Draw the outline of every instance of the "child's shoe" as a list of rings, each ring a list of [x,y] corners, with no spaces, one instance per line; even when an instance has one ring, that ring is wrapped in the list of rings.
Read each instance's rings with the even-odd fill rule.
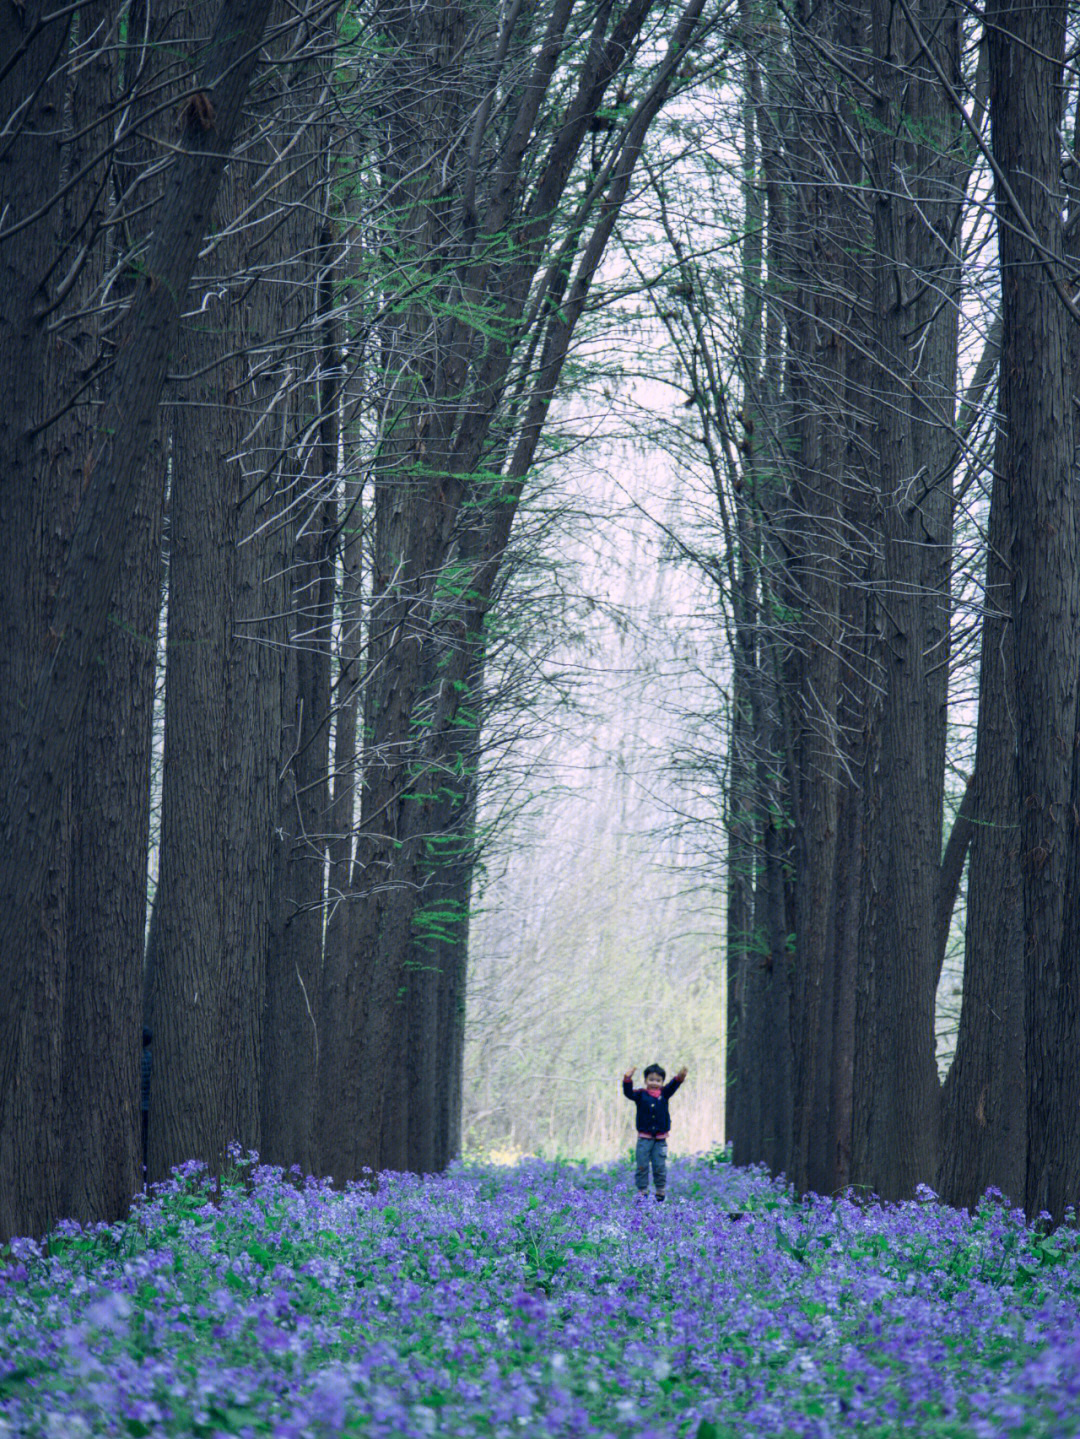
[[[666,1195],[664,1191],[657,1191],[656,1196],[656,1200],[659,1204],[665,1202]]]

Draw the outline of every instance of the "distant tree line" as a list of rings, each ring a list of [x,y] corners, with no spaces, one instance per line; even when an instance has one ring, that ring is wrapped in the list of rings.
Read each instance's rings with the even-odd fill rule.
[[[0,470],[6,561],[0,569],[4,939],[0,954],[0,1234],[42,1231],[62,1215],[108,1219],[122,1212],[137,1184],[140,1022],[153,1028],[149,1177],[193,1156],[218,1167],[229,1140],[344,1181],[381,1167],[439,1169],[459,1146],[464,982],[486,664],[514,523],[589,292],[657,114],[689,82],[700,37],[722,17],[702,0],[430,0],[421,6],[394,0],[216,0],[163,10],[142,0],[83,0],[57,8],[27,0],[0,13]]]

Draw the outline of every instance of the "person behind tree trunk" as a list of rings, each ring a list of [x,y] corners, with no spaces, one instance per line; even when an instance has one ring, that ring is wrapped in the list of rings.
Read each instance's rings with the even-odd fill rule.
[[[152,1065],[152,1030],[145,1025],[142,1032],[141,1081],[140,1099],[141,1121],[141,1142],[143,1187],[147,1181],[148,1153],[148,1127]]]
[[[645,1088],[635,1089],[632,1082],[635,1070],[632,1066],[623,1077],[623,1091],[625,1096],[635,1103],[637,1135],[635,1185],[640,1198],[644,1198],[648,1191],[650,1167],[653,1175],[656,1201],[664,1202],[666,1194],[666,1174],[667,1140],[670,1127],[669,1100],[686,1078],[687,1071],[684,1067],[665,1085],[666,1072],[659,1064],[650,1064],[644,1071]]]

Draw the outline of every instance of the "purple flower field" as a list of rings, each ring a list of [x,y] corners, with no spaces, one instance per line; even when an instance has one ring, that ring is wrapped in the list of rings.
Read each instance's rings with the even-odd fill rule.
[[[767,1176],[714,1160],[673,1161],[667,1205],[635,1199],[629,1170],[529,1161],[510,1169],[465,1165],[435,1179],[383,1175],[376,1194],[357,1186],[344,1194],[257,1165],[252,1158],[220,1191],[193,1165],[119,1225],[87,1231],[64,1224],[45,1246],[16,1240],[0,1269],[0,1437],[114,1435],[428,1436],[689,1436],[698,1439],[759,1435],[1080,1436],[1080,1254],[1074,1229],[1042,1235],[992,1198],[972,1218],[925,1198],[888,1208],[825,1198],[801,1205]]]

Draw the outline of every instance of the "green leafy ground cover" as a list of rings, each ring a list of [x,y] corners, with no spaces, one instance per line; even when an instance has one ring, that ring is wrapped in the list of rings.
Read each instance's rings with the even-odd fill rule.
[[[43,1245],[16,1240],[0,1266],[0,1439],[18,1436],[272,1435],[651,1436],[732,1439],[753,1435],[905,1435],[945,1439],[1080,1435],[1080,1257],[1075,1230],[1042,1233],[992,1195],[972,1217],[924,1198],[895,1207],[826,1198],[800,1204],[764,1174],[709,1160],[673,1161],[667,1205],[635,1199],[629,1169],[529,1162],[506,1168],[465,1165],[442,1177],[382,1176],[377,1190],[356,1186],[345,1193],[259,1166],[252,1158],[219,1187],[193,1166],[136,1208],[126,1224],[86,1231],[66,1223]]]

